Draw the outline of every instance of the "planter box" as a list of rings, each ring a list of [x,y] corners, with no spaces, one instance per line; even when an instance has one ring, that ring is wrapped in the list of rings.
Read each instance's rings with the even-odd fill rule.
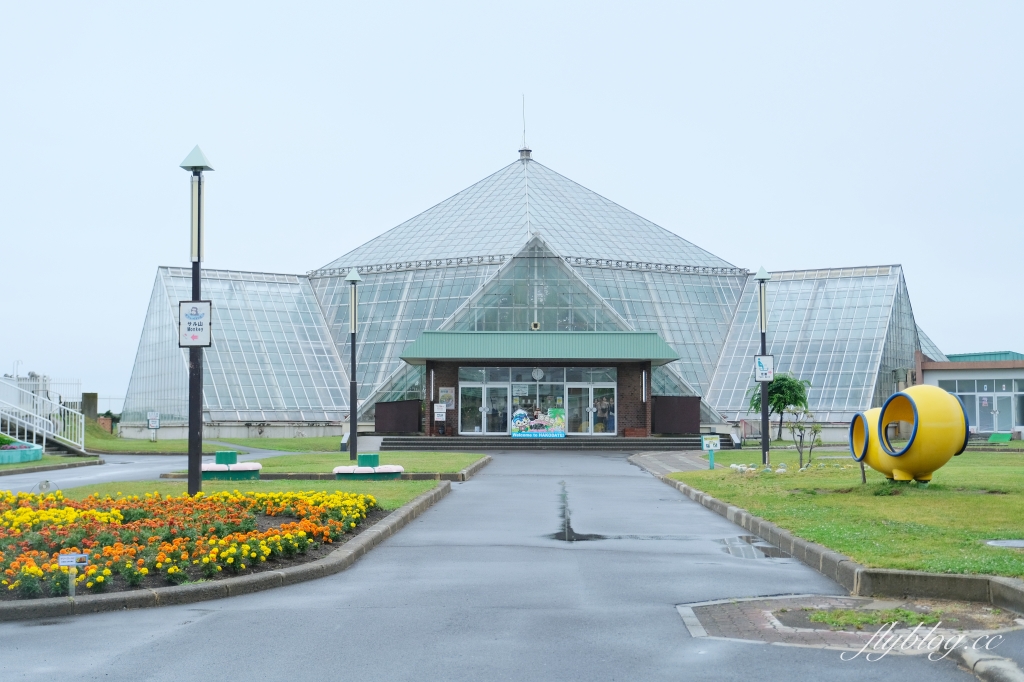
[[[11,464],[27,462],[38,461],[42,459],[42,445],[37,445],[25,444],[29,447],[6,450],[0,450],[0,464]],[[19,441],[18,444],[24,444]]]

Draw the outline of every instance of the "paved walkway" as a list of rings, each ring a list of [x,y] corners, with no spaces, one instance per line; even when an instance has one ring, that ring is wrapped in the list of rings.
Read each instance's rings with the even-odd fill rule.
[[[949,662],[932,663],[917,657],[890,657],[876,663],[839,661],[838,652],[691,637],[675,605],[729,598],[799,593],[843,595],[841,588],[793,559],[746,559],[724,552],[723,540],[745,534],[741,529],[691,501],[615,453],[494,453],[494,462],[398,534],[340,575],[268,592],[185,606],[91,615],[45,622],[0,624],[0,680],[186,680],[190,679],[389,680],[744,680],[890,680],[894,679],[971,680]],[[604,537],[568,542],[557,537]]]

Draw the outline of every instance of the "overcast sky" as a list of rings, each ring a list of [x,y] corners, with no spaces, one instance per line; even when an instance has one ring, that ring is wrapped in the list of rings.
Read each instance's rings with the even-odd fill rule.
[[[1024,169],[1024,3],[942,2],[918,3],[548,3],[273,3],[3,3],[0,7],[0,232],[3,238],[0,372],[33,370],[62,378],[82,378],[84,390],[124,397],[158,265],[188,265],[188,177],[177,165],[198,142],[216,169],[207,179],[207,267],[304,274],[514,161],[522,137],[521,96],[526,95],[528,140],[538,161],[739,266],[772,270],[902,263],[918,322],[944,351],[1024,350],[1021,272]]]

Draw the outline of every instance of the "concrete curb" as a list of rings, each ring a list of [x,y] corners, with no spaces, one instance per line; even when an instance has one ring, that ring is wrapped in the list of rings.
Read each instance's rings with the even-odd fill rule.
[[[949,654],[949,658],[955,660],[960,667],[973,674],[979,679],[988,682],[1024,682],[1024,672],[1010,659],[994,655],[988,651],[964,647],[958,647]]]
[[[5,470],[0,470],[0,476],[21,474],[59,470],[90,466],[102,465],[106,462],[101,458],[95,461],[83,462],[75,462],[63,464],[44,465],[32,467],[27,467]]]
[[[437,480],[457,482],[463,482],[469,479],[493,460],[490,456],[486,455],[463,470],[453,473],[403,473],[400,480]],[[261,473],[260,480],[336,480],[334,473],[302,472],[280,472],[276,473]],[[172,472],[160,474],[160,479],[169,479],[182,480],[187,479],[187,473]]]
[[[0,622],[56,617],[178,604],[185,604],[251,593],[329,576],[347,569],[371,549],[395,533],[447,495],[451,489],[451,483],[443,480],[437,487],[417,497],[326,556],[314,561],[276,571],[269,571],[214,581],[106,594],[88,595],[75,598],[50,598],[0,603]]]
[[[903,570],[868,568],[826,547],[795,536],[788,531],[739,507],[730,505],[684,483],[650,472],[656,477],[681,492],[686,496],[781,549],[842,586],[855,596],[913,597],[955,599],[990,603],[997,607],[1024,614],[1024,580],[998,576],[942,574]],[[642,464],[631,457],[630,461],[643,469]]]

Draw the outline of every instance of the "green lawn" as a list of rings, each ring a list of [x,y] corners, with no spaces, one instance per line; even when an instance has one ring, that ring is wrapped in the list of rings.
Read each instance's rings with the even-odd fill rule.
[[[103,430],[96,421],[87,419],[86,424],[85,445],[86,451],[93,451],[117,453],[139,452],[148,453],[188,453],[188,439],[177,439],[152,441],[120,438]],[[218,450],[223,450],[224,447],[203,442],[203,452],[212,453]]]
[[[413,473],[427,472],[448,473],[457,473],[485,456],[480,454],[437,452],[380,452],[380,464],[397,464],[403,466],[406,472]],[[288,455],[268,458],[260,461],[265,473],[278,472],[315,472],[330,473],[334,467],[354,464],[347,453],[325,453],[318,454]]]
[[[96,461],[96,457],[78,457],[72,458],[47,455],[43,455],[41,459],[33,461],[7,464],[0,464],[0,472],[6,470],[42,466],[73,463],[79,463],[85,461]]]
[[[437,481],[423,481],[351,481],[339,484],[316,481],[203,481],[203,492],[238,490],[244,492],[319,491],[341,491],[373,495],[384,510],[396,509],[423,493],[435,488]],[[159,492],[163,495],[180,495],[187,491],[187,483],[183,481],[126,481],[63,489],[64,495],[71,499],[82,499],[93,493],[115,496],[119,494],[141,496],[147,493]]]
[[[773,467],[786,460],[790,474],[739,474],[727,467],[732,463],[757,463],[761,457],[758,451],[724,451],[716,454],[716,471],[681,472],[670,475],[729,503],[736,505],[792,531],[795,535],[825,545],[867,566],[949,573],[991,574],[1024,577],[1024,550],[991,547],[982,542],[989,539],[1024,539],[1024,455],[1012,453],[967,452],[937,471],[930,486],[887,483],[882,475],[867,468],[867,485],[861,485],[859,466],[851,459],[816,462],[808,472],[797,472],[797,453],[792,451],[772,452]]]
[[[295,452],[340,452],[341,436],[325,436],[323,437],[293,438],[260,438],[218,439],[218,440],[251,448]]]

